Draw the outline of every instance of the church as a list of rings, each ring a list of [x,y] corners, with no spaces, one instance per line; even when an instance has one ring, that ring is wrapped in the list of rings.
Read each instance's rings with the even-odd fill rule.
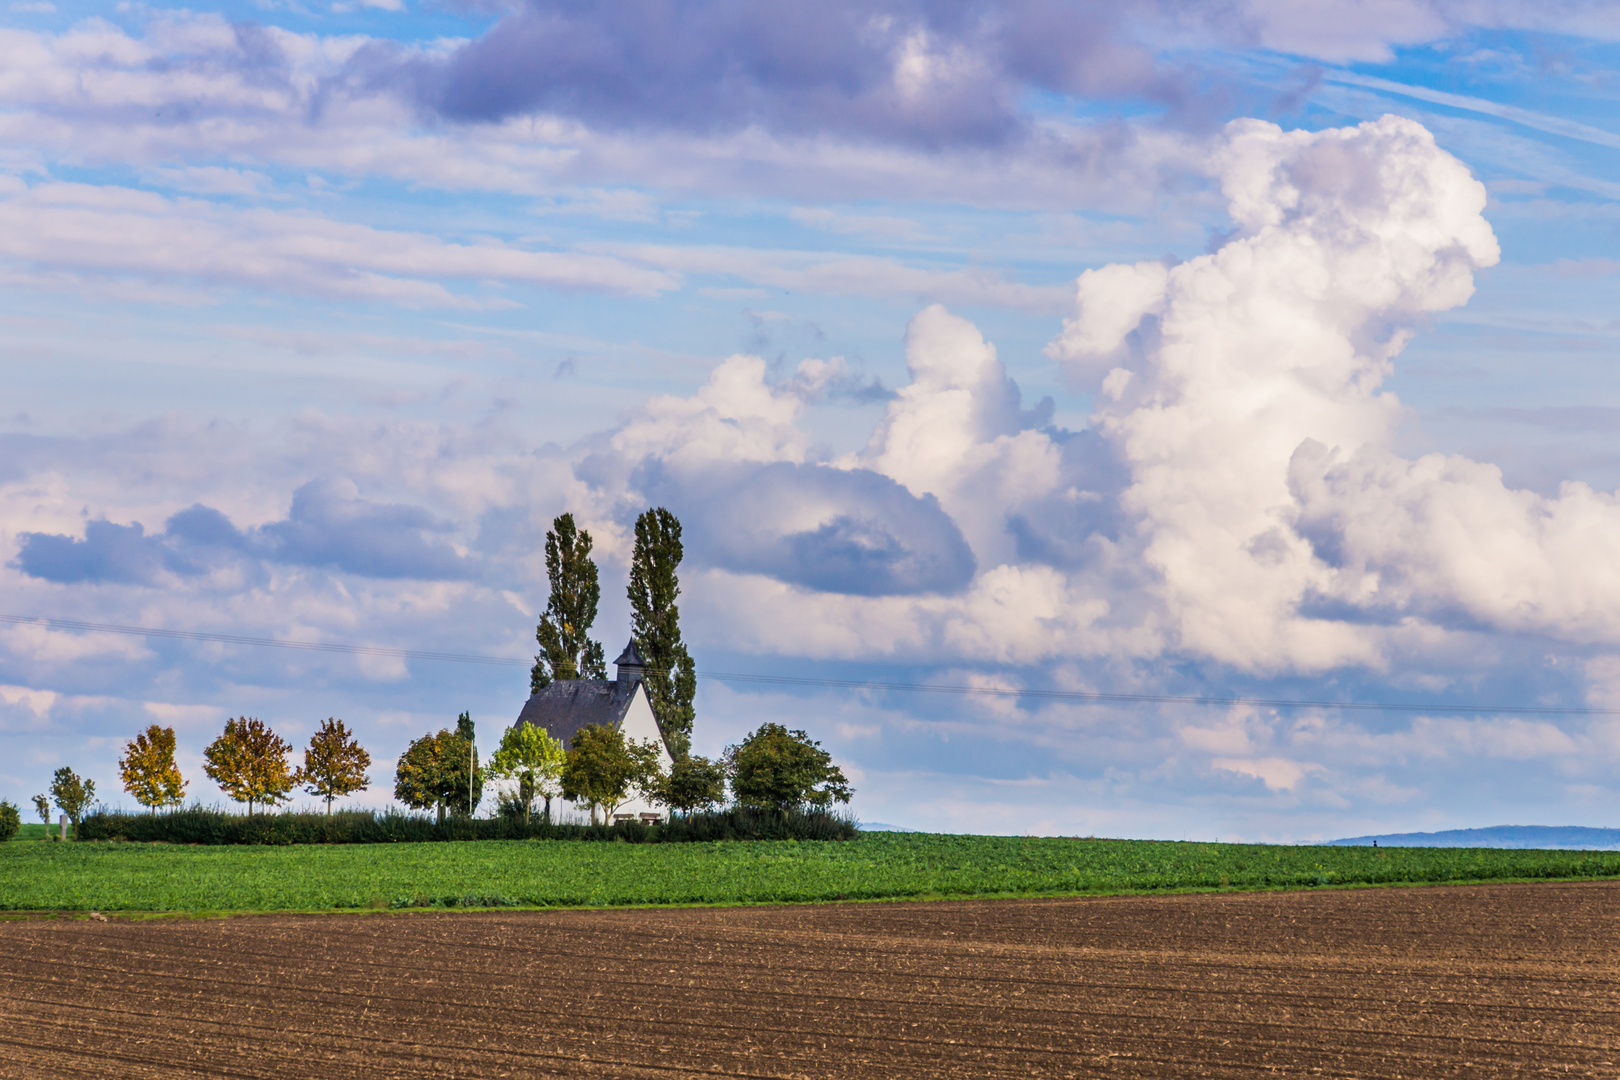
[[[559,680],[551,682],[527,701],[514,726],[530,724],[543,729],[569,749],[575,734],[587,726],[600,725],[619,729],[627,742],[651,740],[660,748],[660,767],[667,773],[674,763],[651,708],[644,680],[646,664],[633,639],[616,661],[616,680]],[[667,811],[636,796],[613,810],[613,821],[662,821]],[[563,809],[588,814],[588,808],[561,800]]]

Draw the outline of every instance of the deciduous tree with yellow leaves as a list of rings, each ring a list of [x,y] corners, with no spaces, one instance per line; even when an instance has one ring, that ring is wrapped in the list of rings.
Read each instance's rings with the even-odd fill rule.
[[[153,724],[126,745],[125,752],[118,762],[125,790],[154,814],[159,807],[177,806],[182,802],[187,782],[183,780],[174,759],[176,741],[173,728]]]
[[[304,780],[303,770],[289,770],[286,755],[294,748],[256,718],[228,719],[223,733],[205,751],[205,772],[235,801],[247,803],[250,816],[256,804],[272,806],[287,800],[290,791]]]

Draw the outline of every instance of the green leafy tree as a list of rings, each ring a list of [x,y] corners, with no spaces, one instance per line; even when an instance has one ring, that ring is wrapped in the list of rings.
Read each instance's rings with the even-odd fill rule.
[[[575,733],[561,775],[562,794],[571,801],[588,803],[592,822],[596,824],[598,807],[602,810],[604,823],[611,822],[613,811],[634,794],[650,794],[657,790],[660,779],[660,749],[655,741],[626,740],[618,729],[604,725],[590,725]]]
[[[824,808],[835,801],[848,804],[852,794],[847,780],[828,754],[802,730],[790,731],[780,724],[766,723],[739,744],[726,748],[725,761],[733,793],[739,804],[751,808],[784,811],[800,807]]]
[[[124,755],[118,760],[125,791],[155,814],[157,808],[181,805],[187,783],[183,780],[174,759],[176,744],[174,730],[154,724],[126,745]]]
[[[600,595],[597,566],[590,557],[592,538],[588,532],[577,529],[571,512],[556,517],[545,541],[545,564],[551,588],[547,609],[541,616],[535,634],[541,650],[531,671],[531,695],[555,680],[600,679],[607,677],[603,646],[587,635],[596,618]]]
[[[436,808],[438,821],[442,824],[447,810],[456,815],[467,815],[470,800],[474,806],[481,797],[482,778],[478,773],[469,717],[465,713],[458,721],[458,731],[444,729],[413,741],[396,764],[395,797],[412,809]]]
[[[561,793],[561,775],[568,756],[562,744],[541,727],[525,723],[506,729],[499,748],[492,756],[487,774],[494,779],[516,779],[518,783],[518,800],[522,807],[523,821],[529,821],[533,802],[538,796],[545,799],[545,819],[550,820],[552,799]]]
[[[654,801],[676,812],[688,814],[706,809],[722,802],[725,794],[725,772],[722,763],[698,756],[688,756],[674,761],[669,773],[657,790]]]
[[[8,800],[0,800],[0,842],[9,841],[19,832],[21,825],[21,818],[17,806]]]
[[[256,805],[274,806],[287,800],[292,789],[304,781],[301,770],[289,769],[286,755],[295,748],[256,718],[243,717],[228,720],[222,734],[207,747],[204,753],[204,771],[235,801],[247,803],[250,816]]]
[[[82,779],[68,767],[62,767],[55,772],[51,788],[51,794],[57,808],[68,816],[73,828],[73,836],[77,836],[81,819],[94,802],[95,790],[94,781]]]
[[[628,592],[632,613],[632,634],[646,663],[645,684],[650,704],[672,756],[678,760],[688,755],[693,727],[696,680],[694,663],[682,641],[677,600],[680,594],[677,571],[683,555],[680,523],[670,511],[661,507],[648,510],[637,518]]]
[[[366,789],[371,781],[366,771],[371,763],[371,756],[357,741],[341,720],[329,718],[314,733],[305,751],[303,774],[306,792],[325,799],[327,815],[331,814],[332,800]]]
[[[46,838],[51,839],[48,829],[50,822],[50,805],[47,795],[37,794],[31,797],[35,810],[40,819],[47,827]]]

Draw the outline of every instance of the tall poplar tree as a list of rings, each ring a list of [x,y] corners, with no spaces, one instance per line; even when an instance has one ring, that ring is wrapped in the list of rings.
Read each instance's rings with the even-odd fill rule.
[[[670,511],[661,507],[648,510],[637,519],[628,593],[632,611],[632,634],[646,663],[645,682],[651,706],[672,756],[678,760],[687,756],[691,742],[696,684],[694,663],[681,638],[677,601],[680,591],[677,570],[683,555],[680,523]]]
[[[588,532],[577,529],[571,513],[565,513],[556,518],[545,540],[545,562],[551,588],[548,606],[540,618],[535,636],[541,648],[531,672],[531,694],[537,693],[554,680],[605,679],[606,669],[603,647],[587,635],[596,617],[600,594],[597,568],[590,556],[593,540]]]

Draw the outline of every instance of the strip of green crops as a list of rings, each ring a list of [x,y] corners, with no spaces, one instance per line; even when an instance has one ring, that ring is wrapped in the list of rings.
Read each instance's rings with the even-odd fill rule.
[[[285,847],[189,847],[111,843],[0,843],[0,910],[302,910],[358,907],[743,903],[947,896],[1096,893],[1167,889],[1252,888],[1620,876],[1620,852],[1297,847],[876,833],[843,843],[757,842],[658,845],[532,841]]]

